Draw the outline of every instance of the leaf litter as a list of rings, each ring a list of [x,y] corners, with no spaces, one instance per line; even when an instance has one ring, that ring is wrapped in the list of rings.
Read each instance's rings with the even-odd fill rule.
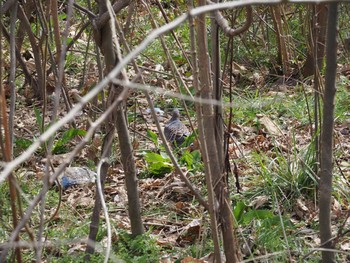
[[[205,213],[201,207],[194,202],[194,198],[188,189],[172,171],[160,178],[139,178],[139,185],[144,223],[147,230],[152,232],[155,236],[159,245],[168,248],[189,246],[200,241],[203,229],[209,223],[203,217]],[[256,126],[251,123],[232,123],[229,151],[232,156],[238,160],[239,174],[242,181],[244,191],[250,191],[253,186],[250,179],[255,172],[254,163],[250,163],[249,156],[254,153],[260,153],[275,157],[274,149],[279,149],[280,154],[288,156],[295,146],[299,151],[310,145],[310,135],[311,127],[297,119],[283,116],[279,117],[262,114],[256,114],[257,120],[261,126]],[[105,193],[108,207],[111,218],[116,227],[130,230],[130,224],[127,213],[127,196],[124,184],[124,172],[118,158],[114,155],[105,187]],[[135,99],[138,104],[135,117],[128,122],[133,139],[138,142],[135,148],[136,165],[140,172],[147,168],[142,151],[146,150],[159,151],[153,139],[148,139],[147,131],[158,132],[150,115],[148,106],[142,94],[136,93]],[[58,221],[64,211],[72,211],[72,216],[78,217],[80,221],[89,222],[90,218],[90,211],[94,204],[95,192],[95,186],[74,186],[63,192],[62,200],[65,207],[58,217]],[[341,123],[336,122],[335,152],[341,152],[336,168],[341,171],[341,175],[338,179],[339,188],[343,188],[345,192],[349,190],[350,166],[349,152],[350,146],[349,123],[345,121]],[[35,105],[28,107],[22,103],[27,103],[23,97],[19,96],[20,103],[15,115],[15,137],[28,139],[32,141],[40,135],[40,130],[34,112]],[[98,163],[102,142],[102,136],[97,134],[75,159],[73,164],[84,166]],[[295,216],[290,219],[296,224],[303,220],[310,225],[316,218],[317,212],[313,201],[307,200],[300,197],[293,207]],[[40,174],[44,170],[45,154],[41,149],[23,165],[28,180],[41,180],[36,176],[30,178],[29,173]],[[334,199],[332,212],[337,219],[344,218],[344,214],[349,204],[346,200],[341,203]],[[252,201],[251,206],[257,209],[269,203],[269,197],[258,195]],[[68,153],[52,155],[51,161],[54,167],[67,158]],[[160,122],[165,123],[168,118],[165,114],[169,108],[159,106],[158,110]],[[85,127],[88,114],[84,113],[75,119],[79,127]],[[310,246],[316,246],[319,242],[315,235],[310,235]],[[156,103],[162,104],[162,96],[153,95]],[[78,143],[80,139],[69,142],[69,150]],[[61,103],[59,112],[61,116],[65,114],[65,109]],[[346,250],[349,246],[349,242],[344,242],[340,245]],[[194,258],[184,258],[182,262],[193,262]],[[68,220],[62,227],[67,228],[71,227]],[[307,232],[307,228],[301,227],[299,233]],[[77,245],[71,249],[81,250],[81,246]],[[50,120],[45,116],[45,124]],[[21,153],[24,149],[19,149],[17,154]],[[208,262],[203,260],[196,259],[200,262]],[[166,104],[172,103],[167,99]],[[174,85],[167,83],[170,87]]]

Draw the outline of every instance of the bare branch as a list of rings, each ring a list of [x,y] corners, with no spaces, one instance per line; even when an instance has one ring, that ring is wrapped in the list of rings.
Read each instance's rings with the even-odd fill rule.
[[[4,165],[4,169],[0,175],[0,183],[4,181],[11,171],[12,171],[20,164],[26,160],[39,148],[42,143],[46,141],[65,124],[74,119],[75,116],[82,110],[84,106],[98,94],[105,87],[120,74],[121,70],[146,48],[150,44],[159,36],[179,26],[187,20],[191,16],[197,16],[203,13],[210,12],[227,8],[235,8],[249,5],[262,4],[275,4],[285,2],[281,0],[239,0],[241,1],[227,2],[204,6],[192,9],[189,12],[182,15],[168,24],[154,30],[132,51],[126,55],[114,69],[93,89],[82,98],[81,102],[77,105],[61,119],[59,120],[44,133],[23,153],[11,162]],[[299,0],[288,1],[291,3],[319,3],[322,1],[314,0],[309,1]],[[200,103],[210,103],[211,101],[206,101],[201,98]],[[126,85],[130,85],[130,83],[123,83]]]

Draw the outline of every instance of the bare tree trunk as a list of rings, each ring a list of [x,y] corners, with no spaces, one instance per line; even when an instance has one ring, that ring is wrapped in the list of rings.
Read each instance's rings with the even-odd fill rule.
[[[117,130],[122,162],[124,170],[129,205],[128,206],[129,216],[131,224],[131,231],[134,236],[144,233],[140,210],[140,204],[134,156],[126,121],[123,106],[118,106],[108,121],[107,125],[108,131],[104,139],[103,151],[102,158],[109,156],[111,151],[111,145],[110,141],[113,137],[116,126]],[[99,31],[98,32],[94,32],[96,40],[104,56],[107,72],[111,71],[119,62],[118,51],[119,45],[114,42],[112,30],[112,24],[108,21],[99,29],[94,29]],[[86,252],[89,253],[94,253],[94,246],[93,244],[96,239],[99,219],[99,213],[101,209],[101,201],[96,192],[96,198],[93,216],[90,226],[90,232],[89,239],[93,243],[87,247]],[[112,84],[109,91],[107,106],[112,104],[122,93],[124,89],[123,87]],[[108,164],[104,162],[101,172],[101,183],[103,188],[108,168]],[[99,8],[100,18],[107,10],[106,1],[101,0],[99,3]]]
[[[43,89],[46,88],[45,85],[45,72],[42,65],[42,53],[37,42],[36,36],[33,34],[31,26],[29,20],[21,6],[19,6],[18,11],[18,17],[19,19],[22,23],[24,29],[28,35],[29,42],[30,42],[33,53],[35,64],[37,76],[37,82],[38,86],[33,86],[34,92],[36,97],[43,99]]]
[[[201,150],[204,162],[206,179],[208,194],[209,213],[211,225],[211,232],[214,245],[215,262],[219,263],[221,262],[220,249],[220,243],[217,219],[217,215],[218,209],[214,191],[213,189],[212,176],[210,164],[211,164],[207,144],[209,140],[206,139],[208,135],[205,132],[204,116],[203,108],[207,108],[212,111],[212,107],[207,105],[203,106],[197,103],[196,104],[198,122],[198,127]],[[204,97],[209,95],[209,93],[205,94],[205,92],[209,90],[211,85],[210,78],[209,57],[207,43],[205,16],[205,14],[198,16],[197,27],[198,48],[198,69],[195,64],[193,66],[194,74],[200,78],[200,88],[198,83],[196,89],[200,96]],[[205,2],[201,1],[202,6]],[[197,63],[197,62],[194,58],[194,63]],[[199,73],[198,76],[197,74],[197,68]]]
[[[321,116],[320,109],[320,94],[322,94],[323,90],[321,90],[323,79],[320,73],[323,68],[323,63],[325,55],[325,41],[326,37],[327,15],[327,5],[323,3],[319,4],[309,4],[305,19],[306,18],[309,24],[308,28],[310,28],[306,45],[308,49],[306,59],[301,71],[303,77],[309,77],[313,75],[314,83],[313,82],[314,92],[314,128],[311,135],[314,139],[315,149],[315,158],[316,162],[314,168],[315,175],[319,173],[320,153],[320,138],[318,134],[321,121],[320,116]]]
[[[221,87],[222,87],[220,80],[221,80],[221,72],[220,68],[221,64],[220,55],[220,49],[219,26],[217,23],[215,18],[211,18],[211,35],[212,57],[212,63],[211,63],[213,75],[213,92],[215,100],[221,100],[222,95],[222,91]],[[216,141],[216,145],[218,149],[218,153],[219,163],[221,167],[223,164],[223,148],[224,150],[223,141],[223,124],[222,107],[216,105],[214,106],[215,126],[215,131],[216,135],[215,137]],[[212,1],[215,2],[217,1]]]
[[[20,22],[16,36],[17,47],[20,51],[22,48],[22,47],[25,37],[26,30],[23,24],[23,22]],[[29,17],[30,17],[36,8],[36,4],[34,0],[30,0],[26,1],[21,3],[21,4],[23,7],[24,13]]]
[[[326,68],[325,87],[323,113],[323,121],[321,135],[321,169],[320,171],[319,214],[320,232],[322,247],[328,249],[333,249],[335,245],[331,241],[332,236],[331,229],[331,208],[332,186],[333,151],[333,136],[334,114],[334,102],[336,90],[335,86],[337,62],[337,42],[336,38],[338,32],[337,28],[338,8],[338,3],[329,3],[327,32],[326,55]],[[334,252],[325,250],[322,253],[323,262],[335,262],[334,256]]]
[[[60,56],[62,48],[61,41],[60,31],[59,27],[58,10],[58,5],[57,0],[51,0],[51,12],[53,25],[54,31],[54,39],[56,47],[56,63],[59,64],[60,62]]]
[[[310,8],[309,13],[312,21],[311,22],[308,48],[308,52],[305,63],[302,69],[302,73],[304,77],[308,77],[312,75],[316,71],[318,71],[322,69],[323,60],[325,55],[325,40],[326,36],[327,14],[327,5],[323,3],[321,4],[310,4]]]
[[[232,213],[230,203],[228,196],[227,187],[225,187],[225,177],[223,173],[222,158],[223,148],[216,143],[222,139],[222,134],[217,134],[214,110],[212,105],[197,105],[197,113],[199,121],[199,130],[201,149],[205,165],[206,179],[208,190],[208,195],[210,211],[212,234],[214,242],[215,262],[221,262],[220,249],[218,243],[219,239],[218,228],[218,222],[222,230],[224,251],[226,258],[226,262],[238,262],[239,255],[235,238],[234,233]],[[198,91],[201,98],[208,99],[216,98],[217,94],[214,95],[209,59],[206,30],[205,15],[200,15],[198,18],[197,28],[198,38],[198,54],[200,88]],[[199,1],[200,5],[205,5],[205,1]],[[219,71],[218,67],[215,71]],[[219,157],[221,155],[221,163]]]
[[[224,139],[223,114],[221,106],[216,105],[214,108],[214,112],[212,129],[214,129],[215,147],[218,160],[218,171],[213,174],[213,186],[217,186],[214,190],[216,194],[216,197],[219,201],[220,212],[218,217],[218,221],[221,227],[223,239],[224,250],[227,262],[236,262],[240,257],[235,235],[235,230],[233,224],[233,220],[231,208],[231,202],[229,199],[228,190],[228,183],[224,174]],[[216,20],[212,19],[211,24],[212,32],[211,30],[212,50],[212,59],[213,93],[213,98],[218,101],[221,101],[222,97],[222,86],[220,80],[222,79],[221,74],[220,48],[219,27]]]
[[[134,156],[132,146],[128,129],[125,117],[124,111],[119,107],[116,112],[117,118],[117,130],[120,148],[121,153],[121,157],[124,169],[125,178],[128,200],[128,208],[129,216],[131,224],[131,230],[133,237],[144,233],[144,230],[141,215],[141,208],[139,196],[138,185]]]
[[[320,96],[323,92],[322,87],[323,78],[321,76],[321,72],[323,69],[323,62],[325,54],[326,29],[327,21],[327,4],[320,4],[318,5],[312,4],[313,10],[309,10],[312,14],[312,19],[311,30],[309,38],[309,46],[310,46],[304,67],[303,73],[305,77],[309,76],[308,70],[313,72],[314,77],[314,130],[313,134],[310,134],[314,137],[315,151],[315,159],[316,161],[314,169],[315,174],[319,174],[320,152],[320,141],[319,130],[321,121],[320,117],[321,115],[320,104]],[[307,69],[309,63],[312,63]]]
[[[284,32],[282,24],[281,11],[282,6],[280,5],[275,5],[270,7],[273,22],[276,33],[276,37],[278,45],[278,59],[282,66],[284,76],[289,76],[291,72],[290,65],[289,53],[287,49],[287,45],[286,36]]]
[[[1,82],[0,87],[0,124],[1,132],[0,139],[2,156],[5,162],[10,162],[13,158],[13,148],[14,138],[13,132],[14,126],[15,97],[15,82],[16,56],[15,52],[16,42],[15,35],[18,3],[13,3],[10,9],[11,16],[10,43],[10,60],[11,66],[10,71],[9,82],[11,90],[10,116],[7,115],[7,103],[5,95],[5,88]],[[18,219],[21,215],[20,211],[20,206],[15,203],[20,202],[17,188],[16,190],[17,181],[15,176],[12,172],[8,177],[9,195],[12,217],[13,228],[15,229],[18,224]],[[17,247],[14,250],[15,259],[19,262],[22,262],[21,248]],[[2,64],[0,66],[0,77],[3,78]],[[18,242],[20,239],[18,234],[14,240]],[[3,15],[0,10],[0,19],[3,20]],[[0,56],[0,60],[2,63],[2,53]],[[2,35],[0,32],[0,40]],[[2,47],[1,43],[0,47]]]
[[[101,198],[97,191],[97,185],[96,187],[96,193],[95,202],[91,219],[88,243],[85,251],[88,255],[94,253],[95,249],[95,243],[99,227],[99,223],[101,207],[102,206],[101,202]],[[107,127],[108,131],[103,140],[102,151],[101,159],[110,156],[112,148],[112,141],[114,136],[115,130],[114,126],[111,122]],[[101,172],[100,170],[101,175],[100,179],[103,192],[104,189],[105,182],[109,166],[107,162],[104,162],[101,167]],[[89,260],[89,255],[84,259]],[[106,119],[110,121],[110,118]]]

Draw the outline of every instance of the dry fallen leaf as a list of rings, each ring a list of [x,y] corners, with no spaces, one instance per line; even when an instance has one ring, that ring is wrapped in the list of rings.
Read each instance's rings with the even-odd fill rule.
[[[270,118],[265,115],[263,115],[263,116],[259,118],[260,123],[264,126],[268,134],[275,136],[282,136],[284,135],[282,131]]]
[[[254,208],[255,209],[259,209],[257,208],[261,207],[267,203],[268,203],[269,199],[269,197],[267,196],[260,196],[256,197],[254,200],[253,199],[249,205],[250,206]]]
[[[194,258],[189,256],[190,257],[187,257],[181,260],[181,263],[205,263],[205,261],[203,260]]]
[[[201,225],[200,224],[200,220],[196,219],[194,219],[186,226],[185,226],[183,230],[180,234],[176,241],[177,241],[178,244],[182,245],[189,244],[193,244],[200,234]]]

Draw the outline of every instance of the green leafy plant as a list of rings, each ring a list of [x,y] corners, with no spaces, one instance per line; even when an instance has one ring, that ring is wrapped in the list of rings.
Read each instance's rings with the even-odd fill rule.
[[[72,128],[68,130],[63,132],[61,136],[56,140],[55,141],[53,145],[52,152],[54,154],[60,154],[68,152],[69,150],[67,147],[68,143],[76,136],[84,136],[86,135],[86,131],[81,129]],[[41,133],[45,132],[49,126],[48,125],[44,126],[44,120],[42,114],[39,109],[35,108],[34,107],[34,112],[36,117],[36,121],[39,128],[40,132]],[[29,140],[22,140],[18,142],[20,143],[20,145],[29,147],[28,146],[30,145],[28,141]]]
[[[69,262],[82,263],[87,262],[86,255],[84,254],[64,254],[57,257],[52,256],[48,257],[48,262],[59,263],[71,263]],[[104,255],[102,254],[96,254],[98,253],[90,255],[89,254],[89,258],[88,262],[96,263],[101,262],[103,262],[104,258]],[[123,261],[118,261],[121,262]]]
[[[46,130],[47,127],[43,127],[43,122],[44,122],[42,114],[40,110],[36,108],[34,108],[35,118],[36,116],[36,122],[39,128],[41,134],[42,133]]]
[[[284,217],[280,218],[280,216],[266,213],[259,216],[265,216],[259,220],[259,224],[256,224],[257,228],[256,227],[257,235],[257,244],[271,251],[278,251],[286,249],[291,240],[284,240],[283,235],[283,231],[291,232],[294,228],[290,220]]]
[[[350,109],[349,100],[349,91],[348,87],[350,86],[350,80],[344,76],[340,76],[340,80],[341,84],[337,88],[336,101],[335,108],[335,112],[337,120],[337,122],[342,122],[348,119],[349,119],[349,113]]]
[[[288,210],[292,209],[296,200],[302,196],[307,196],[312,199],[314,198],[315,188],[317,185],[317,181],[312,170],[315,164],[314,148],[312,144],[298,151],[292,152],[288,157],[288,158],[280,153],[278,147],[274,148],[271,150],[274,154],[272,157],[261,153],[255,153],[252,155],[257,164],[255,164],[256,172],[260,175],[254,178],[253,177],[254,190],[246,193],[247,196],[272,196],[276,195],[278,200],[283,202],[284,209]]]
[[[171,163],[169,158],[156,153],[150,152],[149,152],[145,154],[145,159],[148,165],[148,172],[152,175],[156,177],[159,177],[163,175],[172,171],[173,170],[173,166]]]
[[[239,226],[246,228],[253,227],[256,232],[256,239],[255,243],[260,247],[262,247],[271,251],[277,251],[285,249],[287,246],[285,242],[280,242],[284,239],[283,231],[291,232],[295,228],[292,223],[288,218],[279,215],[275,215],[271,210],[265,209],[255,209],[248,206],[242,201],[238,201],[233,209],[235,217]]]
[[[147,135],[152,141],[155,145],[157,148],[158,146],[158,135],[150,130],[147,130]]]
[[[194,170],[203,168],[203,165],[201,159],[201,155],[199,150],[195,150],[191,152],[187,151],[184,151],[182,155],[180,160],[181,162],[186,164],[187,168],[192,169]]]
[[[61,137],[57,140],[55,141],[52,152],[55,154],[58,154],[68,152],[67,145],[75,136],[84,136],[86,135],[86,131],[84,130],[72,128],[63,133]]]
[[[195,133],[193,133],[191,134],[185,138],[185,140],[182,144],[181,146],[183,147],[187,147],[191,145],[195,141],[196,137]],[[195,132],[198,134],[198,131]]]
[[[160,256],[161,256],[160,252],[160,248],[156,245],[156,240],[151,237],[148,233],[141,235],[134,238],[129,234],[125,231],[121,231],[119,234],[119,239],[116,245],[117,255],[123,259],[127,263],[139,262],[148,263],[159,262]]]
[[[27,149],[33,142],[32,140],[25,138],[19,137],[15,137],[14,143],[15,143],[14,151],[14,155],[17,156],[23,151]]]
[[[275,215],[269,210],[261,209],[254,209],[246,205],[243,201],[240,201],[236,203],[236,204],[233,211],[234,211],[234,215],[239,225],[247,226],[248,225],[255,219],[262,220],[266,219],[271,218]]]

